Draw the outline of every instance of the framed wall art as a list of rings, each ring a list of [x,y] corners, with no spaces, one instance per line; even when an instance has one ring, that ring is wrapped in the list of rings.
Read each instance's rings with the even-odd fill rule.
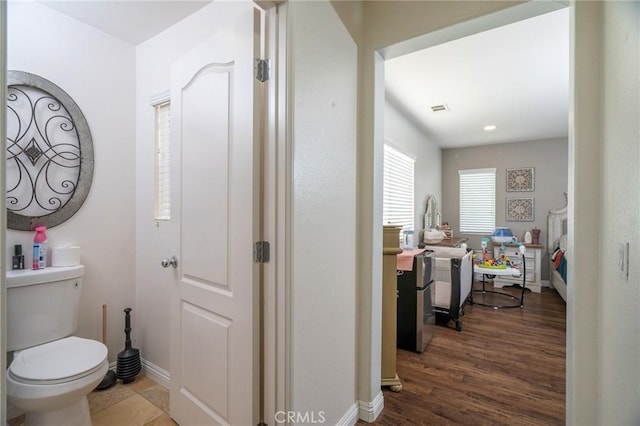
[[[90,129],[85,117],[76,102],[62,89],[50,81],[37,75],[21,71],[9,70],[7,74],[6,127],[6,190],[7,224],[8,229],[29,231],[40,225],[51,227],[61,224],[73,216],[81,207],[88,195],[92,182],[94,163],[93,144]]]
[[[534,222],[534,198],[506,198],[506,221],[523,222]]]
[[[530,192],[535,190],[535,181],[534,170],[533,166],[528,168],[514,168],[506,169],[506,192]]]

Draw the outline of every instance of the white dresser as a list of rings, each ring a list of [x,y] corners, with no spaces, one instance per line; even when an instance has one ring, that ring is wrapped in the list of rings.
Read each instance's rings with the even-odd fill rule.
[[[541,293],[541,269],[542,245],[524,244],[526,247],[525,259],[526,267],[526,287],[537,293]],[[494,279],[494,287],[501,288],[505,286],[509,286],[515,284],[522,285],[522,277],[505,277],[499,276]],[[504,245],[508,258],[521,260],[521,255],[519,251],[518,244],[505,243]],[[501,245],[494,242],[494,257],[497,258],[500,256]]]

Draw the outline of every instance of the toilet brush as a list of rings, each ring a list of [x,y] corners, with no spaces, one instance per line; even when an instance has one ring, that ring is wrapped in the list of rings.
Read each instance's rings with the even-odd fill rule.
[[[112,370],[109,369],[105,375],[103,379],[96,388],[96,390],[103,390],[107,389],[112,386],[116,383],[116,373]],[[107,305],[103,303],[102,308],[102,321],[103,325],[102,336],[102,342],[106,347],[107,323]]]
[[[125,315],[125,335],[126,333],[125,349],[118,354],[116,373],[117,378],[126,384],[134,381],[136,375],[140,373],[141,369],[141,363],[139,350],[131,347],[131,343],[130,332],[131,332],[130,317],[131,308],[124,309]]]

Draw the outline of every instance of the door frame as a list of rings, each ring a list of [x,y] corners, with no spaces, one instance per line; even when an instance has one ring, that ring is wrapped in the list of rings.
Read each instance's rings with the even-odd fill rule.
[[[0,233],[0,325],[0,367],[0,371],[5,372],[6,368],[6,323],[6,295],[5,284],[6,258],[5,254],[6,240],[6,234],[3,229],[6,229],[6,219],[5,194],[6,190],[5,179],[6,153],[6,149],[0,149],[0,226],[3,227]],[[7,2],[3,0],[0,4],[0,26],[2,33],[0,48],[0,94],[0,111],[6,111],[6,98],[5,94],[7,66]],[[6,402],[6,380],[0,380],[0,425],[6,424],[6,415],[7,411]],[[0,135],[4,135],[2,139],[6,139],[6,114],[2,113],[0,116]]]
[[[262,394],[261,399],[262,421],[267,424],[273,423],[277,412],[287,411],[290,406],[290,286],[291,267],[290,240],[292,178],[290,129],[291,121],[289,84],[287,80],[288,62],[287,49],[287,22],[288,4],[283,1],[253,1],[265,11],[265,57],[270,60],[271,78],[265,82],[266,96],[265,124],[263,131],[265,138],[262,154],[262,239],[271,242],[271,261],[263,265],[262,274],[263,297],[262,312]]]
[[[593,188],[599,188],[598,160],[580,147],[596,144],[601,124],[598,112],[580,102],[575,93],[580,92],[585,99],[600,99],[599,82],[580,75],[579,69],[591,66],[594,56],[598,62],[603,58],[595,55],[599,41],[596,30],[601,11],[597,2],[586,4],[576,1],[560,1],[556,2],[527,2],[456,24],[381,48],[373,49],[375,68],[372,85],[376,121],[384,116],[384,86],[384,61],[392,58],[504,25],[533,17],[540,14],[563,8],[570,8],[569,130],[568,203],[569,251],[574,251],[599,245],[599,234],[591,230],[599,228],[598,213],[581,214],[576,221],[576,211],[599,211],[599,207],[591,195]],[[600,402],[597,385],[599,340],[596,332],[599,319],[591,313],[598,311],[598,287],[594,285],[574,286],[568,293],[566,323],[566,382],[565,411],[567,424],[581,423],[597,418]],[[569,274],[577,281],[593,282],[593,277],[598,277],[598,264],[593,262],[579,263],[580,256],[573,256],[577,260],[571,263]],[[384,133],[380,127],[372,126],[373,152],[381,152],[384,141]],[[382,167],[374,158],[372,185],[375,193],[382,193],[381,181]],[[373,209],[381,214],[373,214],[373,228],[361,231],[367,233],[380,232],[382,205],[373,204]],[[359,374],[368,376],[370,385],[374,387],[378,379],[372,376],[370,365],[359,365]],[[364,330],[360,328],[361,335],[377,336],[380,332],[374,326]],[[372,260],[381,258],[382,248],[374,245],[371,250]],[[576,205],[589,206],[578,210]]]

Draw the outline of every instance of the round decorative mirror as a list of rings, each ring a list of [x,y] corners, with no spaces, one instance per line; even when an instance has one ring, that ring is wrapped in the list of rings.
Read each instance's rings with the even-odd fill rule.
[[[40,225],[52,227],[64,222],[76,213],[86,199],[92,182],[94,159],[92,138],[87,122],[79,107],[67,93],[50,81],[31,73],[8,70],[6,157],[6,186],[7,225],[10,229],[31,230]]]

